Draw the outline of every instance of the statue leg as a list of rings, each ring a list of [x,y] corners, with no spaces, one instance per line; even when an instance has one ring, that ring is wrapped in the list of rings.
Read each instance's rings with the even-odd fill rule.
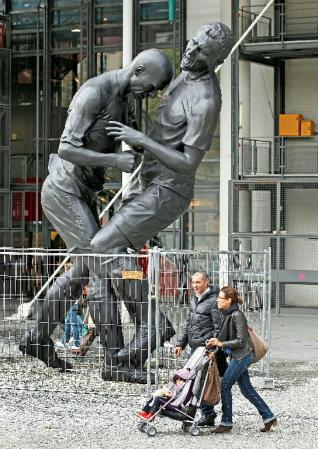
[[[88,284],[88,267],[81,261],[75,260],[72,268],[59,277],[49,289],[43,302],[41,309],[38,314],[36,327],[28,330],[21,341],[19,347],[21,352],[35,357],[43,361],[46,365],[54,368],[58,368],[64,371],[72,368],[71,364],[64,360],[59,359],[55,351],[53,341],[50,337],[56,327],[65,317],[67,312],[75,301],[80,297],[84,286]]]
[[[22,352],[38,358],[48,366],[64,370],[71,368],[70,364],[59,359],[55,351],[53,342],[50,336],[59,322],[65,319],[65,315],[73,303],[80,297],[83,288],[88,282],[88,271],[87,262],[81,258],[74,258],[74,263],[72,269],[58,278],[49,289],[37,318],[37,325],[35,329],[30,329],[25,335],[21,342],[19,347]],[[82,253],[89,251],[89,245],[92,238],[100,228],[92,208],[81,199],[63,191],[54,185],[48,176],[43,185],[42,192],[42,207],[47,217],[64,240],[69,250]]]
[[[146,383],[146,372],[143,371],[144,364],[148,357],[148,280],[125,280],[121,279],[121,271],[127,270],[136,271],[140,271],[140,266],[136,264],[136,259],[127,257],[122,257],[118,260],[112,260],[106,261],[104,266],[106,271],[112,279],[113,287],[118,297],[123,300],[132,320],[135,325],[135,336],[126,346],[119,351],[117,358],[125,367],[140,373]],[[127,247],[133,246],[128,239],[119,229],[116,224],[111,221],[107,226],[97,233],[91,243],[92,251],[103,251],[104,254],[109,254],[124,253]],[[163,314],[159,311],[159,320],[160,344],[169,339],[175,334],[172,325]],[[151,350],[155,349],[156,343],[155,314],[156,314],[154,301],[152,301],[151,314]],[[113,265],[115,261],[115,269]]]
[[[135,325],[135,334],[131,341],[124,346],[118,353],[117,357],[119,362],[130,365],[142,370],[148,357],[149,326],[151,326],[150,338],[151,340],[151,352],[156,348],[156,304],[154,299],[149,299],[148,294],[149,292],[147,279],[141,280],[129,280],[115,279],[114,284],[119,296],[123,299],[125,305]],[[176,334],[171,323],[163,314],[159,309],[158,314],[158,323],[159,343],[160,347],[165,341],[169,340]],[[151,308],[150,321],[148,316],[149,308],[151,302]]]
[[[90,292],[89,303],[89,309],[96,327],[96,331],[100,338],[100,342],[104,349],[104,363],[102,369],[102,378],[105,380],[117,380],[119,366],[118,368],[117,355],[118,351],[122,348],[124,343],[122,329],[121,317],[119,312],[118,301],[115,295],[113,295],[110,278],[102,281],[93,282],[92,292]]]

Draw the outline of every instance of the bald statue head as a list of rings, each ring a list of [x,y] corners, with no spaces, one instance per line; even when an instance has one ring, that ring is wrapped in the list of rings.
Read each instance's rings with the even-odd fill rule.
[[[167,56],[163,51],[156,49],[149,49],[138,54],[129,65],[129,68],[132,74],[129,83],[127,90],[128,91],[133,93],[135,97],[142,98],[149,96],[154,97],[156,96],[158,90],[163,90],[171,80],[173,75],[173,71],[172,66]]]
[[[201,26],[196,34],[188,43],[181,62],[181,68],[186,71],[201,72],[208,71],[212,71],[226,59],[230,52],[234,44],[233,36],[231,31],[225,24],[217,22]]]

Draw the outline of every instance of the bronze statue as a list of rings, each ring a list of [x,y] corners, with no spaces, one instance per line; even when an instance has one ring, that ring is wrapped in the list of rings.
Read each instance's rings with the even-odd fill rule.
[[[108,134],[117,140],[123,141],[144,152],[144,156],[140,179],[142,192],[128,202],[114,215],[109,223],[95,235],[91,242],[91,248],[93,252],[105,254],[120,253],[124,252],[126,247],[132,247],[139,250],[148,238],[164,229],[186,211],[192,198],[196,171],[205,154],[209,149],[221,108],[221,94],[217,77],[213,70],[224,61],[229,54],[233,45],[233,37],[230,29],[222,23],[212,23],[201,27],[194,38],[189,41],[181,62],[182,73],[170,84],[161,101],[154,120],[154,124],[149,136],[117,121],[111,121],[107,128]],[[116,354],[118,361],[134,360],[142,366],[147,356],[148,335],[147,330],[147,284],[143,280],[141,288],[142,293],[139,299],[135,297],[135,304],[140,304],[135,313],[134,319],[138,325],[134,339]],[[153,324],[151,347],[155,347],[156,336]],[[160,317],[164,327],[164,316]]]

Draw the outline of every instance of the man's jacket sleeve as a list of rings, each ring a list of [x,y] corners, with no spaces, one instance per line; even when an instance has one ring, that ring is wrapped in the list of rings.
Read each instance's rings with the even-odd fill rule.
[[[186,322],[184,326],[183,332],[181,336],[179,338],[176,344],[176,346],[180,346],[183,349],[187,346],[188,342],[189,323],[190,315],[190,309],[187,313]]]
[[[217,301],[214,297],[213,300],[211,310],[211,317],[213,325],[213,337],[215,338],[218,336],[221,329],[222,316],[222,312],[219,308],[218,310]]]

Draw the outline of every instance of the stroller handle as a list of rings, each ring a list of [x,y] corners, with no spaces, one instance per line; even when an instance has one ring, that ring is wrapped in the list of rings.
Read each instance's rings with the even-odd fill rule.
[[[220,349],[219,347],[215,347],[215,349],[211,350],[213,349],[206,349],[206,352],[210,354],[217,354]]]

